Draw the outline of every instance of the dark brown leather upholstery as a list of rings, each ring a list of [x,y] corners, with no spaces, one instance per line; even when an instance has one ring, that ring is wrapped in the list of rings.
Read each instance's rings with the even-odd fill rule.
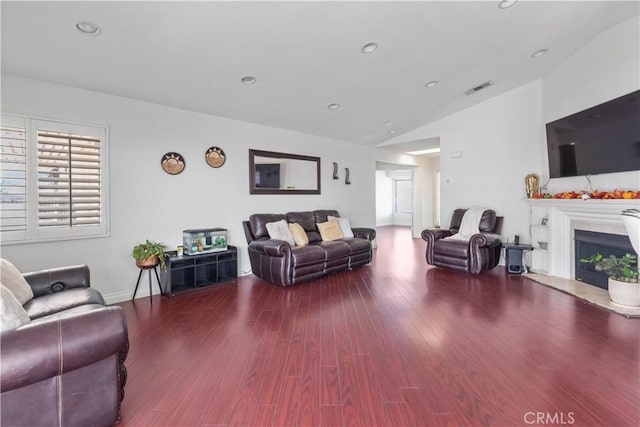
[[[253,274],[271,283],[287,286],[318,278],[324,275],[364,265],[370,262],[372,258],[371,242],[376,236],[375,230],[367,228],[352,229],[355,237],[326,242],[322,241],[316,222],[326,222],[328,215],[340,217],[336,210],[319,210],[311,212],[288,212],[284,216],[275,214],[251,214],[249,221],[243,221],[244,232],[247,239],[249,255]],[[266,224],[285,218],[287,222],[300,224],[307,234],[310,243],[306,246],[291,246],[282,240],[270,240],[266,231]]]
[[[427,242],[426,249],[426,260],[428,264],[443,268],[459,271],[470,274],[477,274],[491,269],[499,264],[501,250],[501,239],[500,235],[502,227],[503,217],[497,217],[494,210],[485,210],[481,218],[479,229],[480,233],[473,235],[468,241],[444,239],[458,232],[466,209],[457,209],[453,212],[450,224],[450,229],[431,229],[422,231],[422,238]]]
[[[3,332],[1,336],[1,393],[0,426],[109,426],[118,422],[126,379],[126,369],[124,365],[128,350],[128,340],[126,318],[121,307],[106,307],[103,298],[97,291],[90,289],[89,270],[85,265],[24,274],[36,297],[25,305],[32,321],[24,326]]]

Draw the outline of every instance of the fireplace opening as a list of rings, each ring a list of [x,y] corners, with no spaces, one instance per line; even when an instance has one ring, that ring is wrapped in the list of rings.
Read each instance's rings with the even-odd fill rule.
[[[604,289],[608,289],[608,276],[604,273],[596,270],[594,266],[590,264],[581,263],[579,259],[586,258],[594,254],[599,253],[606,257],[613,255],[619,257],[629,253],[636,255],[628,236],[613,234],[580,230],[575,230],[574,238],[575,244],[575,279],[582,281]]]

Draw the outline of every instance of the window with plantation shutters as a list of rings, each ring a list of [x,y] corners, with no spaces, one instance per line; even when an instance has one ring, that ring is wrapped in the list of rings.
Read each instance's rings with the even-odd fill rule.
[[[38,180],[38,227],[80,227],[90,225],[99,225],[101,220],[101,165],[100,140],[95,138],[81,135],[67,135],[39,130],[37,134]]]
[[[19,118],[3,115],[2,136],[2,228],[1,233],[3,242],[41,241],[106,236],[108,232],[107,149],[105,128],[68,123],[22,118],[23,128],[9,125]]]
[[[0,129],[0,230],[3,235],[12,235],[19,238],[23,238],[27,228],[27,192],[26,181],[27,175],[26,130],[23,125],[12,126],[3,122]]]

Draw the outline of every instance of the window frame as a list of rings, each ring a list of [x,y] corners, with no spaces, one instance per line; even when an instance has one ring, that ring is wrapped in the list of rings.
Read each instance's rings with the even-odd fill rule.
[[[110,229],[109,148],[109,130],[107,126],[98,124],[83,123],[22,115],[2,113],[2,126],[24,126],[26,138],[26,209],[27,225],[25,231],[11,232],[5,232],[1,234],[2,245],[12,245],[30,243],[47,242],[110,237]],[[40,227],[38,223],[38,131],[44,131],[81,134],[100,138],[100,225],[57,227]]]
[[[414,206],[413,205],[413,185],[414,187],[413,179],[407,178],[393,178],[393,192],[394,214],[400,214],[413,215]],[[409,182],[410,186],[411,186],[410,190],[411,190],[409,195],[410,211],[399,211],[398,206],[398,182]]]

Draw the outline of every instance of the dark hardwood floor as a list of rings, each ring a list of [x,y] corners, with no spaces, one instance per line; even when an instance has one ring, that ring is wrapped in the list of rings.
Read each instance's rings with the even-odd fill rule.
[[[477,277],[427,267],[424,259],[424,241],[411,238],[408,228],[384,227],[378,229],[378,247],[371,265],[290,288],[275,287],[250,276],[240,278],[237,283],[169,298],[157,296],[151,306],[147,298],[120,304],[127,312],[131,349],[126,363],[129,374],[122,410],[121,426],[364,426],[525,425],[640,426],[640,319],[628,319],[516,275],[506,275],[501,267]]]

